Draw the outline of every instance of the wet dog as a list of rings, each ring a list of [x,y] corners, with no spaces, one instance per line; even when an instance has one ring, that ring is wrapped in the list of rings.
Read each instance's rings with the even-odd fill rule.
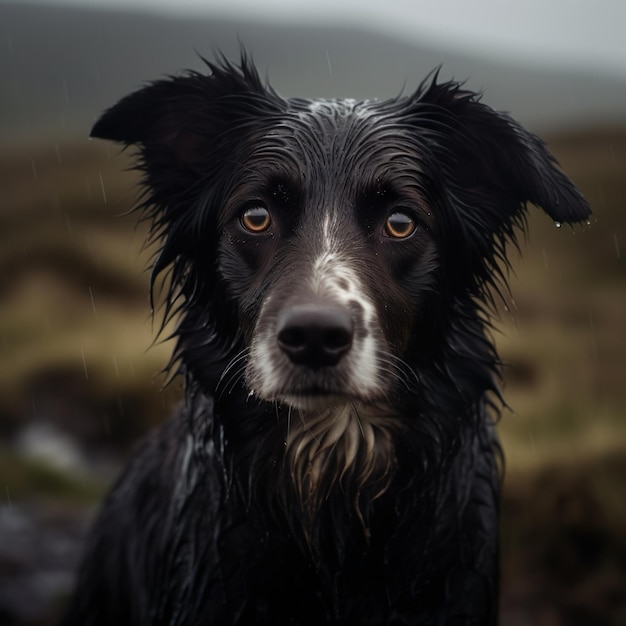
[[[150,84],[104,112],[91,135],[137,146],[145,193],[141,207],[161,245],[152,276],[171,273],[165,307],[179,315],[173,367],[186,379],[186,401],[178,414],[145,442],[108,497],[91,535],[65,625],[329,624],[493,624],[497,623],[499,449],[492,425],[500,404],[497,384],[499,361],[488,333],[491,294],[503,288],[507,245],[524,224],[526,202],[536,204],[557,222],[577,222],[589,216],[588,205],[539,140],[506,115],[495,112],[459,84],[430,77],[414,94],[383,101],[284,99],[262,82],[245,55],[239,67],[220,60],[204,75],[194,72]]]

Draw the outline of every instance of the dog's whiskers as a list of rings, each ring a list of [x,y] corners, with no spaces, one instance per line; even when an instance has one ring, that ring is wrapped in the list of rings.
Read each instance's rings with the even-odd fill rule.
[[[245,374],[245,364],[250,352],[250,348],[246,347],[235,355],[224,369],[216,385],[216,392],[218,400],[222,399],[224,395],[230,394],[238,380]]]
[[[411,382],[413,381],[419,386],[421,382],[415,370],[405,361],[402,358],[390,353],[380,354],[379,363],[380,370],[388,373],[396,380],[404,385],[407,389],[412,390]]]

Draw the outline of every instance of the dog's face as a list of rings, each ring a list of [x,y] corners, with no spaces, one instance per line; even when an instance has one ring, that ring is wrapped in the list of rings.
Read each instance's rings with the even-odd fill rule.
[[[437,378],[436,399],[440,413],[433,440],[446,428],[456,440],[457,418],[492,389],[496,359],[479,312],[506,263],[506,242],[514,239],[514,228],[522,223],[526,202],[535,203],[557,222],[574,222],[588,218],[589,206],[540,141],[507,116],[496,113],[456,83],[422,85],[415,94],[382,102],[285,100],[262,83],[245,57],[239,69],[227,63],[211,65],[212,75],[191,74],[153,84],[129,96],[107,111],[93,128],[92,135],[138,145],[146,192],[144,207],[163,243],[153,274],[172,268],[168,305],[181,311],[177,356],[206,393],[220,398],[219,385],[230,390],[241,377],[247,386],[246,394],[287,407],[287,422],[295,410],[302,419],[286,435],[296,489],[323,501],[326,487],[340,481],[349,468],[355,488],[384,479],[394,462],[393,430],[403,425],[401,406],[422,417],[418,390]]]
[[[397,363],[405,350],[419,307],[419,301],[434,283],[437,253],[433,233],[435,217],[429,196],[433,189],[410,127],[391,114],[384,120],[377,105],[349,102],[291,102],[279,120],[269,122],[261,135],[248,142],[236,167],[235,184],[220,212],[219,273],[237,305],[249,352],[245,375],[251,391],[262,399],[281,402],[298,409],[320,408],[353,401],[369,402],[383,400],[401,369]]]

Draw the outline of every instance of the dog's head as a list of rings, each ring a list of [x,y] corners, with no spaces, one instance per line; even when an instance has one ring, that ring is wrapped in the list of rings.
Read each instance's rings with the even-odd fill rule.
[[[302,408],[333,402],[340,396],[374,401],[388,394],[399,363],[411,341],[432,344],[426,319],[427,298],[475,296],[490,281],[527,201],[540,206],[557,222],[580,221],[590,214],[585,200],[559,169],[541,141],[506,116],[492,110],[455,83],[424,85],[413,95],[384,102],[326,101],[283,99],[263,84],[245,58],[240,69],[226,63],[212,67],[211,75],[192,74],[155,83],[126,98],[105,113],[93,128],[92,135],[140,146],[151,215],[165,241],[154,273],[172,265],[195,326],[208,326],[216,308],[221,310],[221,324],[241,328],[248,350],[244,357],[247,382],[257,396]]]
[[[212,64],[210,76],[195,73],[157,82],[129,96],[107,111],[93,128],[92,135],[138,146],[147,193],[145,206],[163,243],[154,274],[173,267],[171,306],[179,295],[182,313],[178,353],[188,371],[213,393],[220,383],[227,387],[241,374],[250,394],[316,415],[307,427],[319,447],[331,448],[345,431],[357,429],[355,437],[344,437],[342,471],[356,455],[359,436],[370,451],[380,442],[361,429],[342,407],[359,405],[364,412],[380,403],[392,408],[433,362],[445,373],[454,369],[441,355],[447,350],[461,356],[471,342],[480,353],[482,326],[473,304],[499,276],[507,240],[513,239],[527,202],[540,206],[556,222],[574,222],[588,218],[588,205],[539,140],[507,116],[490,109],[457,83],[438,84],[435,78],[411,95],[381,102],[373,101],[283,99],[262,83],[245,57],[240,67]],[[466,379],[491,380],[471,370],[493,367],[488,349],[465,368]],[[318,417],[334,406],[333,421]],[[315,418],[325,422],[315,436]],[[462,388],[458,378],[451,387]]]

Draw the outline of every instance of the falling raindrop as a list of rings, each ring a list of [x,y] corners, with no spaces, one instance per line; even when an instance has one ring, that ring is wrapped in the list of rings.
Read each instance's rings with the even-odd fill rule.
[[[542,248],[542,254],[544,262],[545,267],[548,271],[549,267],[549,263],[547,254],[545,248]]]
[[[31,156],[30,160],[33,176],[36,179],[38,179],[38,174],[37,170],[34,156]]]
[[[329,73],[332,77],[333,73],[330,57],[328,50],[326,50],[326,56],[329,72]]]
[[[613,144],[609,144],[609,149],[613,165],[616,165],[615,153],[614,152]]]
[[[103,198],[105,205],[107,202],[107,198],[104,184],[102,174],[100,171],[99,176]]]
[[[10,506],[12,506],[12,501],[11,499],[8,485],[5,482],[5,489],[7,500],[7,504]]]
[[[91,299],[92,306],[94,313],[96,319],[98,319],[98,316],[96,308],[95,301],[93,293],[92,288],[93,287],[89,286],[90,299]]]
[[[86,380],[89,380],[87,367],[86,365],[86,361],[84,351],[81,347],[81,353]]]
[[[112,355],[113,362],[115,370],[116,376],[118,378],[120,378],[120,374],[117,360],[116,355]]]
[[[615,233],[613,237],[614,238],[614,242],[616,254],[618,260],[621,260],[621,256],[619,242],[617,233]]]
[[[56,142],[55,145],[55,149],[57,160],[59,164],[62,164],[62,160],[61,156],[60,147],[58,142]]]

